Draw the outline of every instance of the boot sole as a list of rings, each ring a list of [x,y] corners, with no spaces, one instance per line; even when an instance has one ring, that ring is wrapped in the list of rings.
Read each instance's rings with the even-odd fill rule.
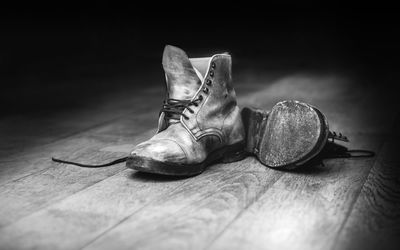
[[[126,167],[143,172],[159,174],[165,175],[180,176],[191,176],[196,175],[201,173],[210,165],[217,162],[226,163],[234,162],[239,161],[247,157],[248,155],[244,149],[245,143],[241,142],[231,145],[227,146],[210,153],[206,160],[198,164],[179,164],[164,162],[159,161],[144,157],[134,156],[129,156],[126,163]]]
[[[274,168],[292,169],[298,167],[316,156],[322,149],[326,143],[328,137],[329,129],[327,121],[325,117],[318,109],[307,104],[295,101],[285,101],[276,104],[270,112],[248,108],[242,109],[242,115],[246,131],[246,138],[247,142],[246,151],[257,156],[261,163],[269,167]]]

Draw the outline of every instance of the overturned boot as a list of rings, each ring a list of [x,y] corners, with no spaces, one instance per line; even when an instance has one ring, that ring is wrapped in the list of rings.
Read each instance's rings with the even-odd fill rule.
[[[294,169],[315,158],[322,150],[325,157],[329,158],[344,157],[366,157],[373,156],[373,152],[362,150],[356,150],[350,151],[343,147],[339,147],[334,143],[334,139],[347,142],[347,137],[329,131],[328,121],[324,115],[316,108],[308,104],[296,101],[283,101],[275,105],[270,112],[258,109],[246,108],[242,109],[242,117],[246,131],[246,151],[254,155],[265,165],[274,168]],[[353,153],[358,155],[352,155]]]
[[[242,159],[246,156],[244,149],[245,141],[245,133],[239,109],[237,105],[235,92],[232,85],[231,70],[231,57],[227,54],[218,54],[211,57],[189,59],[184,51],[172,46],[165,46],[162,62],[166,77],[167,95],[159,116],[158,131],[152,138],[136,146],[127,159],[127,167],[141,171],[169,175],[193,175],[203,172],[206,167],[215,162],[230,162]]]

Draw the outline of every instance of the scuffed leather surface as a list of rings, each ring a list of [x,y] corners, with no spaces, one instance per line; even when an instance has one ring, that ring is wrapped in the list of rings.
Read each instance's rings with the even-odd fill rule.
[[[185,53],[181,50],[171,46],[167,46],[164,52],[163,61],[164,68],[167,76],[168,93],[169,97],[180,99],[195,99],[202,95],[204,100],[197,106],[191,106],[193,114],[186,110],[183,113],[190,118],[187,120],[181,118],[180,122],[167,124],[161,120],[165,116],[161,113],[158,133],[147,141],[140,144],[130,154],[153,159],[158,161],[179,164],[194,164],[203,162],[207,157],[209,153],[219,148],[239,142],[244,141],[245,133],[239,110],[236,101],[236,95],[232,85],[231,66],[231,57],[228,55],[216,55],[211,59],[215,64],[215,70],[211,69],[206,76],[204,81],[200,87],[198,78],[191,65]],[[208,94],[199,89],[207,86],[209,90]],[[206,85],[207,78],[212,80],[211,86]],[[212,70],[215,76],[211,77],[209,73]],[[194,92],[194,86],[197,86]]]
[[[209,136],[197,141],[193,139],[193,138],[182,125],[181,123],[170,124],[168,128],[155,135],[149,140],[138,145],[131,154],[153,159],[158,161],[182,164],[188,164],[199,163],[205,160],[208,154],[214,150],[222,146],[217,137],[213,136]]]
[[[154,137],[147,141],[137,145],[134,151],[132,151],[131,155],[138,155],[142,157],[149,158],[160,161],[165,162],[185,162],[186,158],[187,158],[185,152],[181,147],[179,143],[174,139],[169,138],[166,136],[161,137],[156,138]]]
[[[165,72],[167,79],[167,86],[168,94],[169,98],[172,98],[182,100],[190,100],[196,92],[200,86],[201,82],[196,73],[188,57],[184,51],[178,48],[173,46],[167,45],[164,50],[162,62],[163,68]]]
[[[166,45],[164,49],[162,60],[162,63],[166,78],[167,92],[166,98],[171,98],[181,100],[190,100],[195,94],[201,85],[201,81],[197,75],[190,60],[185,52],[179,48],[170,45]],[[159,118],[158,129],[158,133],[166,128],[167,128],[169,123],[175,123],[178,121],[173,119],[167,119],[162,112]]]
[[[182,121],[191,131],[197,138],[201,138],[205,134],[213,133],[217,135],[222,135],[221,138],[225,143],[232,144],[244,140],[244,131],[243,124],[241,120],[240,112],[236,100],[236,94],[232,84],[231,63],[231,59],[230,55],[217,55],[212,60],[215,64],[214,76],[212,77],[209,71],[205,79],[205,83],[209,78],[212,82],[210,86],[203,84],[201,88],[204,89],[206,86],[209,90],[209,94],[200,91],[198,95],[202,95],[204,97],[204,101],[198,107],[194,107],[196,113],[192,114],[187,111],[183,113],[192,119]]]

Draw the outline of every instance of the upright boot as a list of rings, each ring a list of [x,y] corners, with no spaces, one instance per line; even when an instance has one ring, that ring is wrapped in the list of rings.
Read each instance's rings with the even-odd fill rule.
[[[162,62],[166,78],[167,90],[165,102],[160,112],[157,133],[150,139],[136,146],[127,159],[127,167],[140,171],[168,175],[193,175],[201,173],[209,165],[215,162],[230,162],[243,159],[246,155],[244,150],[245,142],[245,133],[234,89],[232,85],[231,58],[230,54],[218,54],[205,58],[195,58],[189,59],[184,51],[176,47],[166,46],[164,50]]]
[[[247,107],[242,110],[242,117],[246,131],[246,151],[251,154],[255,155],[261,162],[268,167],[290,169],[296,168],[311,160],[323,151],[325,157],[334,158],[339,157],[366,157],[373,156],[373,152],[362,150],[348,150],[345,147],[334,144],[334,140],[348,141],[347,137],[337,133],[329,131],[328,121],[321,111],[314,107],[308,104],[296,101],[283,101],[276,104],[270,112],[258,109],[248,108]],[[352,153],[359,154],[356,156]]]

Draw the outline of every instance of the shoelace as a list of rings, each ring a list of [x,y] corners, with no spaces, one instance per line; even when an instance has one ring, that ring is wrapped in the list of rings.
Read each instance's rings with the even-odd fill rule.
[[[123,157],[107,163],[94,165],[89,164],[85,164],[69,161],[59,159],[52,157],[52,161],[59,163],[62,163],[71,165],[75,165],[80,167],[89,168],[98,168],[110,166],[117,164],[122,163],[127,161],[128,157]]]
[[[161,110],[160,113],[163,112],[165,113],[167,118],[172,119],[179,120],[182,115],[185,119],[189,119],[183,112],[186,108],[191,114],[195,112],[189,107],[193,105],[198,107],[198,103],[202,101],[203,97],[200,95],[198,98],[192,101],[190,100],[181,100],[170,98],[165,101]],[[94,165],[75,162],[63,160],[56,158],[52,157],[52,161],[59,163],[74,165],[81,167],[90,168],[98,168],[105,167],[125,162],[127,161],[128,157],[123,157],[107,163]]]
[[[351,150],[347,149],[347,147],[337,144],[332,140],[327,143],[324,148],[320,154],[322,158],[330,159],[335,158],[366,158],[375,156],[375,154],[373,151],[360,149],[353,149]]]
[[[375,156],[375,154],[373,151],[365,150],[360,150],[356,149],[358,150],[347,150],[343,152],[337,153],[336,152],[325,155],[325,158],[329,158],[333,159],[338,158],[366,158]]]
[[[331,139],[326,145],[322,153],[320,154],[323,154],[325,158],[353,158],[372,157],[376,155],[373,151],[358,149],[350,150],[343,146],[339,145],[335,143],[335,140],[337,140],[345,142],[349,142],[349,139],[341,133],[338,133],[334,131],[329,131],[328,138],[329,139]]]
[[[345,147],[334,143],[335,139],[347,142],[349,142],[348,138],[340,133],[332,132],[330,131],[328,136],[331,140],[326,144],[324,149],[320,155],[324,158],[355,158],[372,157],[376,155],[373,151],[365,150],[349,150]],[[198,106],[198,102],[202,101],[202,96],[198,96],[200,97],[192,101],[188,100],[167,99],[164,104],[160,112],[165,112],[167,117],[171,119],[179,120],[181,114],[186,120],[188,117],[182,113],[186,107],[192,114],[194,112],[189,106],[193,105]],[[94,165],[75,162],[63,160],[56,158],[52,157],[52,161],[59,163],[74,165],[81,167],[88,168],[98,168],[110,166],[117,164],[122,163],[127,161],[128,157],[123,157],[107,163]]]
[[[375,153],[373,151],[365,150],[335,150],[335,149],[329,152],[322,153],[324,158],[328,159],[329,158],[362,158],[366,157],[366,158],[375,156]],[[107,163],[94,165],[75,162],[63,160],[56,158],[52,157],[52,161],[59,163],[62,163],[71,165],[75,165],[80,167],[89,168],[100,168],[114,165],[125,162],[127,161],[128,157],[123,157]]]
[[[170,119],[179,120],[182,115],[185,119],[189,119],[183,112],[186,108],[190,113],[194,113],[194,111],[189,107],[193,105],[198,107],[199,101],[200,103],[203,99],[204,98],[200,95],[198,98],[192,101],[190,100],[181,100],[170,98],[165,101],[161,110],[160,109],[160,113],[164,112],[166,117]]]
[[[374,157],[375,155],[374,151],[364,150],[349,150],[342,146],[338,145],[334,143],[329,143],[325,149],[321,153],[322,158],[328,159],[337,158],[363,158]],[[62,163],[87,168],[98,168],[110,166],[117,164],[122,163],[127,161],[128,157],[123,157],[107,163],[94,165],[75,162],[63,160],[52,157],[52,161],[59,163]]]

